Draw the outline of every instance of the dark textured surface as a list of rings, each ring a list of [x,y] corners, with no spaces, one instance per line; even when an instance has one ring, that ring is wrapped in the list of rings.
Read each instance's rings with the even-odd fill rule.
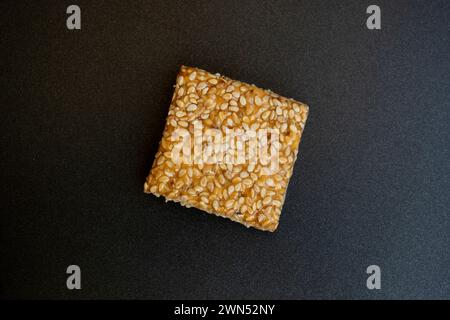
[[[450,161],[449,1],[376,1],[382,11],[382,31],[368,31],[365,26],[367,1],[75,1],[82,9],[82,31],[67,31],[65,25],[67,1],[1,2],[1,181],[0,288],[2,297],[42,298],[450,298]],[[263,87],[310,104],[311,109],[278,231],[273,234],[261,232],[141,193],[160,138],[175,79],[180,64],[192,65]],[[70,263],[82,266],[82,291],[67,291],[65,270]],[[366,290],[366,266],[377,263],[382,269],[382,291]]]

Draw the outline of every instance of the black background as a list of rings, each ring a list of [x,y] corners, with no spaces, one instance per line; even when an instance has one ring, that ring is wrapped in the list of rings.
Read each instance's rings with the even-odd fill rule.
[[[160,1],[1,1],[1,220],[0,273],[1,296],[11,298],[158,298],[181,299],[352,298],[450,298],[450,186],[449,179],[450,103],[449,24],[450,10],[449,1]],[[176,75],[181,64],[196,66],[266,88],[310,104],[310,112],[278,231],[272,234],[252,229],[142,193],[143,185],[160,140]],[[367,265],[378,264],[382,270],[382,290],[372,292],[365,287]],[[65,270],[72,263],[82,268],[82,290],[67,291]],[[66,7],[78,3],[82,13],[82,30],[66,30]],[[381,6],[382,30],[366,29],[366,7],[372,3]]]

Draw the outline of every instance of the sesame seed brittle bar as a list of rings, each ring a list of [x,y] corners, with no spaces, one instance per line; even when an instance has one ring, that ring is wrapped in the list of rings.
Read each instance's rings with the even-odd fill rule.
[[[178,75],[162,139],[152,167],[144,186],[144,192],[164,197],[168,200],[179,202],[186,207],[192,207],[262,230],[273,231],[277,228],[288,185],[297,155],[300,141],[309,109],[307,105],[278,95],[270,91],[196,68],[182,66]],[[265,147],[269,149],[267,154],[276,155],[268,161],[262,161],[258,156]],[[217,140],[206,138],[201,134],[208,130],[215,134],[214,138],[226,138]],[[185,138],[180,148],[180,138],[185,132]],[[176,156],[186,150],[189,155]],[[250,141],[255,141],[254,147],[251,151]],[[269,133],[265,138],[260,132]],[[223,151],[220,155],[217,146]]]

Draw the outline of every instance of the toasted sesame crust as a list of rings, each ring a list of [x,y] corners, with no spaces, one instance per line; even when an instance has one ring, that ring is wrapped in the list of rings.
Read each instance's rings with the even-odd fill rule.
[[[246,226],[268,231],[275,231],[278,224],[288,185],[297,156],[299,144],[308,114],[310,108],[305,104],[243,82],[237,81],[196,68],[182,66],[178,75],[162,139],[151,170],[144,185],[144,192],[163,197],[167,200],[178,202],[187,207],[194,207],[212,214],[230,219]],[[279,133],[279,143],[273,144],[279,152],[277,171],[267,171],[264,163],[245,161],[237,164],[223,163],[180,163],[173,160],[172,153],[175,143],[171,137],[176,129],[184,129],[194,134],[194,121],[201,121],[204,129],[215,129],[224,132],[231,129],[252,130],[276,128]]]

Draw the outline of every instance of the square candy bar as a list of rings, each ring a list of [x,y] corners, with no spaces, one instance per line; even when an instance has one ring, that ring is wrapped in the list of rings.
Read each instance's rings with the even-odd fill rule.
[[[187,207],[192,207],[262,230],[273,231],[277,228],[289,181],[297,155],[300,141],[309,109],[307,105],[278,95],[270,91],[196,68],[182,66],[177,79],[162,139],[151,170],[144,185],[144,191],[182,204]]]

